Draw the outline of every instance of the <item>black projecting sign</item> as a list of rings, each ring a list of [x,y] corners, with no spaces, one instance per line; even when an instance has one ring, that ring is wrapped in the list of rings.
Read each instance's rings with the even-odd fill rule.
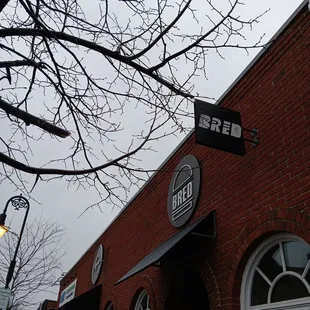
[[[245,155],[245,148],[242,130],[241,119],[240,113],[235,111],[205,102],[199,100],[195,100],[195,122],[196,142],[199,144],[240,155]]]
[[[179,163],[176,168],[170,183],[168,195],[167,208],[169,219],[171,223],[174,227],[180,227],[186,224],[192,215],[195,209],[198,200],[200,188],[200,168],[198,160],[192,155],[185,155]]]

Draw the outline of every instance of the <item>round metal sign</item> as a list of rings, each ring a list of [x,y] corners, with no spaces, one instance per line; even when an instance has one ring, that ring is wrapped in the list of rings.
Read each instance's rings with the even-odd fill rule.
[[[176,227],[180,227],[186,224],[190,218],[194,211],[198,200],[200,188],[200,168],[198,160],[192,155],[186,155],[179,163],[176,168],[169,186],[168,198],[167,207],[169,219],[172,225]]]
[[[99,277],[101,270],[103,262],[103,255],[104,250],[102,245],[100,245],[97,250],[96,255],[95,255],[92,267],[92,271],[91,276],[92,282],[94,285],[97,281]]]

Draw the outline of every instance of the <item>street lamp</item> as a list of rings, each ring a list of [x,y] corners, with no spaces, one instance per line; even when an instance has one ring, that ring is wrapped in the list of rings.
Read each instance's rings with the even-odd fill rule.
[[[10,264],[6,280],[5,288],[8,288],[12,278],[16,263],[16,259],[21,240],[25,226],[29,211],[30,206],[29,201],[25,198],[21,196],[14,196],[8,200],[5,206],[4,210],[2,214],[0,214],[0,237],[4,235],[8,230],[8,228],[4,225],[5,223],[7,209],[10,203],[14,208],[15,210],[24,209],[26,209],[26,211],[18,240],[13,258]]]

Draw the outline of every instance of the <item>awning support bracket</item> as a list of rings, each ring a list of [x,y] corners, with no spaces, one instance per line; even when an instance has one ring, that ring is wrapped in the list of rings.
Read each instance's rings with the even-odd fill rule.
[[[160,267],[161,265],[160,261],[161,260],[157,261],[150,265],[156,267]]]
[[[206,234],[193,231],[190,234],[194,236],[201,237],[209,239],[216,239],[217,235],[216,227],[216,211],[212,210],[214,211],[211,211],[210,216],[212,216],[213,233],[211,234]]]
[[[199,233],[193,232],[191,232],[191,235],[205,238],[210,239],[214,239],[217,238],[213,235]]]

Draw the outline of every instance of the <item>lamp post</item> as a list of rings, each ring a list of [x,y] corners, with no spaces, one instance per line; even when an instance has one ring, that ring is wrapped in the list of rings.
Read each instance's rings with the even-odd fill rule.
[[[9,204],[13,206],[15,210],[26,209],[26,211],[21,229],[19,237],[17,243],[14,255],[9,267],[8,273],[7,274],[5,287],[6,289],[8,288],[12,278],[16,263],[16,259],[20,244],[23,233],[28,215],[30,206],[29,201],[25,198],[21,196],[14,196],[8,200],[5,206],[4,210],[2,214],[0,214],[0,237],[4,235],[8,230],[8,228],[3,224],[5,224],[6,214]]]

